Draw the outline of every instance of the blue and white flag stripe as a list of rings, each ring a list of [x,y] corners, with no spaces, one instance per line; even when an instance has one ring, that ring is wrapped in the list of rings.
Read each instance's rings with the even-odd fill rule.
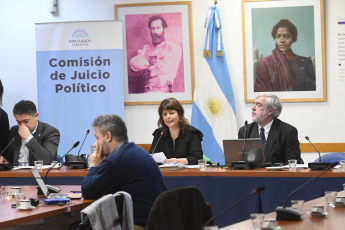
[[[196,82],[192,112],[192,125],[201,130],[204,134],[204,138],[202,143],[204,155],[212,161],[224,164],[223,140],[237,138],[237,125],[235,113],[235,102],[228,68],[225,56],[217,56],[217,50],[223,52],[223,46],[221,37],[221,23],[219,11],[217,6],[212,6],[209,9],[205,25],[208,30],[206,37],[205,50],[209,49],[212,57],[206,56],[202,60]]]

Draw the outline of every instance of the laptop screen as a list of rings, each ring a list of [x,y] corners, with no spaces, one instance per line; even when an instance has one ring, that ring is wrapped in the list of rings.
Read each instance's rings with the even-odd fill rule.
[[[47,187],[43,180],[39,174],[36,168],[32,168],[31,171],[32,174],[37,182],[37,183],[42,191],[42,192],[46,198],[49,196],[49,192]]]
[[[264,165],[265,161],[264,157],[264,153],[262,145],[262,142],[260,138],[253,138],[249,139],[246,139],[244,151],[244,155],[243,152],[243,148],[244,140],[242,139],[237,139],[223,140],[224,155],[225,161],[225,165],[227,166],[231,166],[231,162],[246,161],[244,162],[250,163],[254,163],[259,166]]]

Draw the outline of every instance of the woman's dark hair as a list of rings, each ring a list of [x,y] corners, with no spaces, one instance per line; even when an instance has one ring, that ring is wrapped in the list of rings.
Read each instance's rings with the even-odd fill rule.
[[[272,36],[274,40],[278,29],[281,28],[287,28],[290,32],[291,33],[293,38],[293,42],[296,42],[298,34],[296,26],[291,22],[287,19],[282,19],[273,27],[271,35],[273,35]]]
[[[158,126],[164,133],[165,136],[169,129],[166,125],[165,125],[162,114],[164,110],[176,110],[178,114],[179,118],[179,126],[183,133],[184,133],[185,129],[189,124],[187,119],[184,116],[184,110],[180,102],[174,98],[167,98],[162,101],[158,109],[159,119],[157,123]]]

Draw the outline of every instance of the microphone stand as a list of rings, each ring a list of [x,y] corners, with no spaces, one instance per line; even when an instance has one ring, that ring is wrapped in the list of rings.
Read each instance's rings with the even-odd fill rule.
[[[56,193],[60,191],[60,189],[54,186],[48,185],[46,184],[47,178],[48,173],[53,169],[58,162],[56,162],[52,167],[48,169],[45,177],[44,183],[45,183],[47,187],[49,192],[52,193]],[[66,156],[71,150],[78,146],[80,142],[78,141],[76,142],[75,142],[71,149],[67,151],[68,152],[64,154],[62,158]],[[39,185],[37,188],[38,191],[37,192],[38,195],[44,195]]]
[[[152,156],[150,157],[153,157],[154,152],[160,140],[164,133],[165,132],[161,132],[160,136],[159,136],[158,140],[155,145],[152,151],[150,152],[152,153],[148,153]],[[159,165],[163,165],[163,163],[161,162],[155,162]]]
[[[231,163],[233,169],[253,169],[255,168],[254,164],[246,162],[245,159],[245,150],[246,136],[247,126],[248,124],[247,119],[244,124],[244,139],[243,144],[242,157],[242,161],[232,162]]]
[[[313,171],[318,171],[327,169],[332,163],[330,162],[322,162],[321,159],[321,155],[317,148],[316,148],[310,140],[308,136],[305,137],[305,138],[313,147],[317,152],[319,156],[319,162],[309,162],[308,164],[308,168],[309,168]]]
[[[88,136],[89,132],[90,132],[89,129],[86,131],[86,134],[83,141],[81,146],[78,152],[78,155],[77,156],[79,157],[80,152],[82,148],[87,136]]]
[[[158,140],[155,145],[151,153],[150,152],[151,157],[153,155],[156,148],[160,140],[164,133],[165,132],[161,132],[160,136],[159,136]]]
[[[204,227],[207,226],[212,222],[221,216],[225,213],[233,208],[239,204],[246,200],[250,197],[261,192],[261,191],[265,190],[265,187],[259,187],[257,188],[251,193],[246,196],[229,207],[224,210],[215,216],[211,218],[207,221],[205,222]]]
[[[14,167],[9,163],[0,163],[0,171],[3,171],[10,170]],[[0,154],[0,158],[2,156],[5,151],[14,140],[14,138],[11,139],[11,140],[3,150]]]

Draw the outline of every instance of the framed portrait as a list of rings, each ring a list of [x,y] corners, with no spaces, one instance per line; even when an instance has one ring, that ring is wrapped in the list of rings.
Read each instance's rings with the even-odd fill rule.
[[[164,98],[174,97],[182,103],[192,103],[194,87],[194,71],[193,48],[191,2],[188,1],[184,2],[169,2],[126,4],[120,4],[114,5],[115,19],[123,21],[124,47],[124,79],[125,105],[150,104],[159,104]]]
[[[263,92],[276,94],[283,102],[296,102],[327,101],[326,90],[325,44],[324,37],[324,4],[323,0],[242,0],[243,49],[244,55],[244,90],[246,102],[253,102],[256,96]]]

